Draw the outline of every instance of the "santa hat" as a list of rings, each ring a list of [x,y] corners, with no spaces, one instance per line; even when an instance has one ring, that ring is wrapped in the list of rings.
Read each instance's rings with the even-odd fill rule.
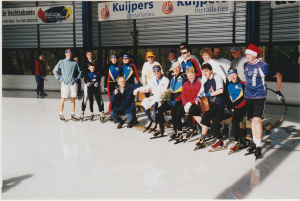
[[[246,49],[245,54],[249,54],[254,56],[256,57],[260,57],[262,54],[262,52],[260,48],[255,45],[250,43],[248,47]]]

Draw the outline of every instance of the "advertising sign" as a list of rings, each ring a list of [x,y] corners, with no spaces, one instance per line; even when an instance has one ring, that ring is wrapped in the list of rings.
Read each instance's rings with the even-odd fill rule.
[[[271,7],[272,9],[279,8],[290,7],[299,6],[299,1],[271,1]]]
[[[67,6],[45,7],[37,7],[38,23],[38,24],[53,23],[73,23],[73,5],[65,5]]]
[[[37,7],[15,8],[10,8],[2,9],[2,25],[13,25],[32,24],[61,23],[73,23],[73,5],[64,5],[66,6],[61,6],[49,7],[51,6]]]
[[[13,25],[32,24],[37,24],[37,18],[36,7],[26,7],[24,8],[10,8],[2,9],[2,25]]]
[[[129,19],[134,19],[156,17],[172,16],[193,15],[209,14],[224,13],[232,13],[234,9],[234,1],[131,1],[133,2],[128,1],[124,2],[120,2],[98,3],[98,11],[99,9],[98,17],[98,21],[114,20]]]

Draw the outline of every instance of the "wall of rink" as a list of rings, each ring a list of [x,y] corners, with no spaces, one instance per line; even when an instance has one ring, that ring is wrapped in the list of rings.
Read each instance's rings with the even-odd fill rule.
[[[37,86],[34,75],[2,75],[2,89],[7,90],[36,90],[36,86]],[[292,106],[300,106],[300,99],[299,101],[300,93],[300,83],[287,83],[283,82],[281,87],[281,91],[284,96],[286,100],[286,104]],[[45,88],[44,86],[45,91],[60,91],[60,82],[53,76],[55,75],[48,75],[47,77],[48,81],[46,82],[45,83]],[[273,92],[269,91],[267,99],[267,103],[276,104],[280,104],[280,103],[277,98],[277,97]],[[272,89],[276,91],[276,82],[267,82],[267,86]],[[102,91],[103,93],[104,79],[102,77],[101,82]],[[82,87],[82,92],[84,84],[83,79],[81,79]]]

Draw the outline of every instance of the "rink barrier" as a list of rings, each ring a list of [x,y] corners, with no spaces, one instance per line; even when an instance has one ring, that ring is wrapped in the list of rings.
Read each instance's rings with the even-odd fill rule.
[[[2,89],[7,90],[36,90],[36,85],[35,76],[33,75],[2,75]],[[289,106],[300,106],[300,83],[289,83],[283,82],[281,87],[281,91],[284,96],[286,100],[286,104]],[[48,81],[46,82],[45,83],[45,91],[60,91],[60,82],[56,80],[56,78],[52,75],[48,75],[47,77]],[[280,105],[281,103],[273,93],[268,93],[267,102],[269,104],[276,104]],[[276,82],[267,82],[267,86],[275,91],[277,87]],[[104,82],[104,78],[102,78],[101,81],[102,92],[103,92]],[[82,83],[81,87],[83,92],[83,88],[84,84],[83,79],[81,79],[81,83]]]

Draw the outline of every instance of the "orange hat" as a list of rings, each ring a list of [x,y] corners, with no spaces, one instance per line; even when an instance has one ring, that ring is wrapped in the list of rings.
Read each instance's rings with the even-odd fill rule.
[[[153,52],[147,52],[146,55],[145,59],[146,61],[148,57],[153,56],[155,59],[156,57]]]
[[[245,54],[250,54],[258,58],[259,57],[262,55],[262,52],[260,48],[255,45],[250,43],[248,47],[246,49]]]

